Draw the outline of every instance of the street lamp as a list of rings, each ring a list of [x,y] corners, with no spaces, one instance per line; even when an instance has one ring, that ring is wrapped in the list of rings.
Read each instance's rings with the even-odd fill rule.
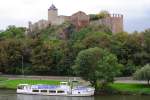
[[[23,61],[24,59],[22,55],[22,74],[24,77],[24,67],[23,69],[24,66],[24,62]]]

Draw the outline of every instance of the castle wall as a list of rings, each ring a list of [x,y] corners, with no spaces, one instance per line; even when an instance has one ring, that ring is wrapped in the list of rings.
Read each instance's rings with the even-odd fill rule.
[[[67,21],[69,21],[69,17],[67,16],[57,16],[55,20],[51,21],[51,25],[60,25]]]
[[[78,30],[81,28],[86,26],[89,25],[89,16],[87,15],[83,12],[80,11],[72,15],[70,20],[72,24],[74,24]]]
[[[118,33],[123,32],[123,15],[115,14],[113,14],[108,17],[102,19],[96,20],[90,22],[91,25],[104,25],[108,27],[112,32],[113,33]]]
[[[31,31],[33,31],[45,29],[47,27],[48,27],[49,24],[47,20],[41,20],[33,24],[30,22],[29,23],[29,31],[33,32]]]

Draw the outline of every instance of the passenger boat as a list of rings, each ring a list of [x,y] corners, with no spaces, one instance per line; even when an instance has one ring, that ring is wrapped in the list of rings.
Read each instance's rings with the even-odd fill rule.
[[[19,84],[17,87],[17,93],[24,94],[29,94],[42,95],[57,96],[90,96],[94,95],[94,93],[95,89],[91,87],[87,86],[83,86],[75,85],[77,86],[71,85],[69,85],[68,82],[60,82],[60,85],[47,85],[39,84],[35,85],[23,84]]]

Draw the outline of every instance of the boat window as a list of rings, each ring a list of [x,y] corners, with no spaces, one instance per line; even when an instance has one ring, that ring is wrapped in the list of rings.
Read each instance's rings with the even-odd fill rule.
[[[32,92],[39,92],[39,90],[32,90]]]
[[[16,88],[20,89],[24,89],[24,86],[19,86]]]
[[[48,91],[46,90],[42,90],[40,91],[46,93]]]
[[[56,93],[56,91],[54,90],[50,90],[49,93]]]
[[[58,91],[56,92],[58,93],[64,93],[64,91],[60,90]]]

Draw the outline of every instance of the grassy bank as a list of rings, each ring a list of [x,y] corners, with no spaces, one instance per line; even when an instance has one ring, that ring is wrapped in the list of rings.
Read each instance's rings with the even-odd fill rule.
[[[114,91],[119,92],[117,93],[128,94],[150,94],[150,86],[149,86],[145,84],[139,84],[133,83],[135,84],[131,83],[113,83],[115,84],[110,84],[109,87]]]
[[[7,80],[8,79],[4,77],[0,77],[0,82],[3,81]]]
[[[43,84],[54,85],[58,85],[60,81],[54,80],[34,80],[20,79],[10,80],[2,78],[4,79],[2,80],[0,80],[0,88],[3,89],[16,89],[17,85],[20,84],[33,84],[31,85],[38,84]],[[2,79],[1,77],[0,79]]]

